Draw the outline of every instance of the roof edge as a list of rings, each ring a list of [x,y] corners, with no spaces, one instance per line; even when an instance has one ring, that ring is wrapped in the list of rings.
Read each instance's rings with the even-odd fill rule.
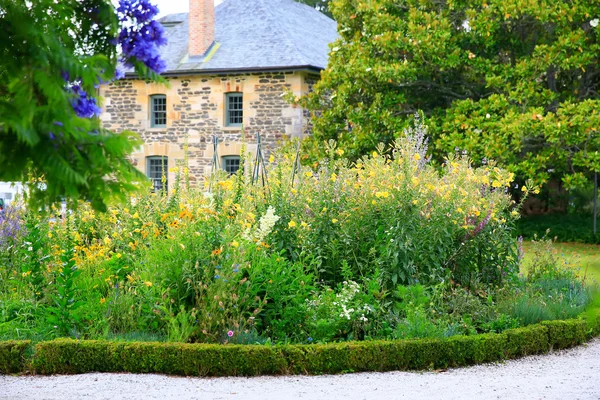
[[[324,68],[312,66],[313,65],[301,65],[297,66],[264,67],[248,68],[237,68],[215,69],[176,70],[167,71],[160,74],[160,76],[167,77],[193,75],[225,75],[245,73],[266,72],[280,72],[303,71],[318,73],[320,73]],[[137,78],[141,79],[135,72],[125,73],[125,78],[133,79]]]

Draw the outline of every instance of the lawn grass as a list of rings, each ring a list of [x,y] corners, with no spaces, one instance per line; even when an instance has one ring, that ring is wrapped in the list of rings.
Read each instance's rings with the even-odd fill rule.
[[[576,243],[554,243],[554,252],[564,258],[567,266],[578,269],[578,274],[590,281],[594,280],[600,283],[600,245],[596,245]],[[524,242],[523,248],[525,253],[524,266],[526,268],[532,256],[531,246],[530,242]]]

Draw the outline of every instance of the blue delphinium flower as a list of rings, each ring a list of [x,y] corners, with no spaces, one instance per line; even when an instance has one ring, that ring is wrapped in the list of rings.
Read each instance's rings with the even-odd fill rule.
[[[220,275],[215,275],[214,277],[215,279],[219,279],[220,277]]]

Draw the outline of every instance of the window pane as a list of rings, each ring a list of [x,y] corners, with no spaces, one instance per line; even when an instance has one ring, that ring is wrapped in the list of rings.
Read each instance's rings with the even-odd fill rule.
[[[158,157],[147,157],[147,174],[148,178],[152,181],[155,193],[162,190],[168,188],[168,182],[167,178],[168,174],[168,157],[156,156]],[[163,174],[165,178],[164,185],[163,182]]]
[[[223,169],[229,174],[235,174],[240,168],[240,160],[241,160],[239,156],[229,156],[227,157],[223,157]]]
[[[243,121],[243,97],[242,93],[231,93],[227,95],[227,103],[226,126],[233,126],[242,125]]]
[[[162,95],[151,96],[151,127],[166,127],[166,109],[167,111],[166,102],[166,96]]]

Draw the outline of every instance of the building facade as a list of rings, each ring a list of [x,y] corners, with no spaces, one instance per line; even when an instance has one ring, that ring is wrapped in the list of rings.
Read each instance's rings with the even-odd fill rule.
[[[315,9],[291,0],[226,0],[215,8],[212,0],[190,0],[190,13],[170,15],[161,19],[169,42],[162,54],[169,67],[163,75],[168,84],[148,83],[129,73],[122,79],[99,89],[105,101],[101,118],[106,128],[115,131],[132,130],[140,135],[145,144],[132,155],[132,163],[154,180],[157,189],[162,186],[161,176],[167,170],[167,184],[174,179],[173,168],[183,163],[186,157],[191,183],[197,183],[204,180],[217,167],[232,173],[238,169],[242,145],[250,152],[256,152],[256,135],[261,134],[263,152],[267,155],[286,138],[301,137],[310,133],[310,121],[303,109],[288,102],[285,94],[300,96],[310,92],[327,62],[328,46],[337,36],[336,23]]]

